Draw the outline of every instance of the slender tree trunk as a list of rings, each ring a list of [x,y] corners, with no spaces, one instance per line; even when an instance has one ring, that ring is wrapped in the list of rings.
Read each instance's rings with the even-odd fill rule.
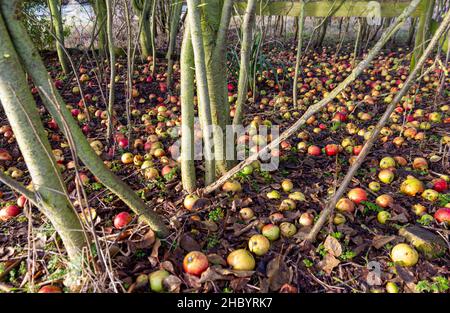
[[[61,7],[58,3],[58,0],[48,0],[49,8],[50,10],[52,23],[55,34],[56,40],[56,49],[58,56],[59,61],[63,71],[66,75],[71,71],[68,65],[67,58],[64,51],[64,38],[63,23],[61,13]]]
[[[340,186],[329,202],[327,206],[321,213],[317,221],[311,230],[307,237],[308,241],[314,242],[320,230],[328,219],[337,203],[346,190],[348,185],[360,167],[376,141],[381,130],[388,121],[397,104],[401,102],[403,97],[407,94],[409,90],[414,83],[417,76],[420,72],[426,61],[428,56],[430,55],[438,43],[440,38],[444,33],[450,22],[450,11],[448,11],[438,30],[435,34],[415,66],[415,67],[405,82],[402,88],[389,105],[380,120],[372,131],[372,134],[370,138],[365,144],[355,162],[350,168],[340,185]]]
[[[380,39],[372,49],[364,60],[359,63],[349,76],[335,88],[330,92],[328,96],[317,103],[309,107],[305,114],[290,127],[268,145],[264,147],[258,152],[253,154],[249,157],[227,172],[228,173],[217,180],[217,181],[203,189],[203,194],[209,194],[218,188],[232,176],[257,159],[261,155],[268,153],[269,150],[277,148],[280,142],[288,138],[298,131],[306,122],[308,118],[309,118],[316,113],[334,99],[339,94],[363,72],[367,68],[387,42],[401,27],[407,18],[412,14],[419,4],[420,0],[412,0],[410,4],[387,30],[385,31]]]
[[[205,54],[206,67],[211,109],[211,119],[214,130],[213,136],[216,172],[221,175],[225,173],[227,168],[226,159],[226,134],[225,129],[229,122],[229,107],[227,95],[227,87],[226,66],[226,36],[231,17],[233,0],[225,0],[222,6],[220,0],[210,0],[207,5],[202,8],[202,21],[203,43]]]
[[[199,115],[202,128],[204,147],[203,152],[205,160],[205,183],[208,184],[212,183],[215,179],[215,172],[214,149],[211,131],[212,125],[210,103],[210,97],[208,87],[205,59],[205,54],[203,44],[203,39],[202,30],[200,24],[199,0],[187,0],[188,10],[188,18],[194,55],[197,86],[197,91],[199,103]]]
[[[106,4],[105,0],[94,0],[95,2],[93,7],[96,14],[96,20],[97,20],[96,24],[98,28],[98,47],[102,56],[106,55],[107,45],[108,47],[107,40],[108,42],[107,35],[107,26],[106,28],[107,21],[107,17],[106,10],[107,12]]]
[[[194,58],[191,38],[190,36],[189,25],[186,24],[181,51],[180,69],[181,73],[181,111],[182,123],[181,146],[181,170],[182,182],[184,190],[190,193],[194,191],[196,184],[196,179],[194,161],[194,79],[195,75],[194,66]]]
[[[133,0],[132,2],[134,11],[139,18],[139,22],[141,25],[139,35],[139,40],[141,49],[142,57],[146,59],[154,54],[152,54],[153,49],[151,37],[151,32],[152,34],[150,19],[152,7],[152,0]]]
[[[152,51],[152,70],[153,76],[156,72],[157,68],[156,41],[156,9],[158,2],[158,0],[153,0],[151,12],[151,18],[150,29],[151,31],[150,36]]]
[[[108,119],[107,136],[108,140],[111,140],[113,130],[115,93],[115,85],[116,67],[115,65],[116,61],[114,48],[113,29],[113,0],[106,0],[107,18],[107,33],[109,53],[110,69],[109,91],[108,100]]]
[[[171,12],[170,22],[169,41],[168,50],[166,56],[167,61],[168,59],[167,74],[167,87],[171,90],[172,83],[173,77],[173,55],[175,48],[178,31],[182,9],[182,2],[178,0],[172,0],[171,2],[173,6]]]
[[[238,125],[242,123],[243,117],[243,107],[247,99],[248,89],[249,70],[251,49],[252,43],[253,31],[255,23],[255,18],[256,0],[248,0],[247,5],[246,11],[242,28],[243,33],[241,47],[241,57],[239,78],[238,87],[238,93],[237,97],[235,115],[233,121],[233,125]]]
[[[411,24],[409,28],[408,38],[407,43],[408,47],[411,47],[414,40],[414,36],[417,22],[417,19],[412,17],[411,20]]]
[[[357,35],[355,43],[354,54],[354,58],[352,62],[353,67],[354,66],[356,62],[359,55],[362,37],[363,25],[363,21],[360,19],[362,18],[357,18],[357,22],[358,26]]]
[[[299,73],[301,61],[301,57],[302,53],[301,53],[303,42],[303,31],[305,18],[304,15],[304,3],[302,0],[302,5],[299,18],[298,19],[298,28],[297,49],[296,61],[295,70],[293,84],[293,101],[294,105],[297,105],[297,95],[298,83]]]
[[[35,103],[28,86],[27,80],[23,71],[22,66],[10,38],[2,16],[0,14],[0,100],[18,143],[33,182],[34,191],[38,199],[39,207],[48,218],[60,236],[73,266],[81,267],[83,249],[87,243],[81,224],[68,199],[65,185],[52,154],[50,146]]]
[[[421,6],[423,11],[419,19],[418,25],[415,37],[415,41],[414,52],[411,62],[410,69],[412,70],[415,66],[415,62],[419,59],[423,52],[426,47],[426,42],[430,36],[432,17],[434,6],[434,0],[422,0]]]
[[[32,42],[26,30],[20,21],[19,17],[14,13],[16,8],[17,0],[12,1],[0,1],[2,13],[5,19],[9,33],[14,43],[16,51],[19,55],[22,64],[37,86],[40,86],[41,95],[45,106],[50,113],[60,126],[67,124],[68,130],[62,127],[60,127],[67,137],[69,131],[71,137],[73,137],[76,145],[77,153],[81,160],[86,166],[111,192],[115,194],[150,226],[160,237],[164,237],[168,235],[168,231],[161,219],[152,211],[147,208],[145,204],[140,198],[123,180],[116,176],[105,166],[103,162],[95,153],[68,109],[62,98],[54,86],[44,64]],[[51,99],[44,95],[48,95],[53,98]]]

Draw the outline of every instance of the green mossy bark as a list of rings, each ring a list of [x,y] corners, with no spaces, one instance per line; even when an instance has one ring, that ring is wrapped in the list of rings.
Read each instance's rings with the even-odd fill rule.
[[[195,76],[194,65],[194,58],[192,44],[189,29],[188,25],[185,30],[181,51],[180,68],[182,78],[181,83],[181,108],[182,126],[181,149],[181,170],[182,182],[184,190],[190,193],[194,191],[196,186],[196,179],[194,161],[194,80]]]
[[[73,266],[80,267],[82,260],[82,251],[86,244],[86,239],[80,222],[67,197],[67,192],[56,162],[53,157],[51,147],[49,143],[34,100],[29,89],[26,77],[6,27],[2,16],[0,14],[0,100],[9,122],[14,132],[18,144],[30,174],[41,211],[46,215],[61,238]]]
[[[164,237],[168,235],[168,230],[157,214],[147,208],[145,204],[133,190],[105,166],[103,162],[92,149],[78,125],[67,108],[65,103],[52,83],[45,66],[37,50],[34,46],[24,27],[21,23],[17,15],[14,14],[16,1],[7,2],[3,1],[1,4],[1,9],[5,19],[9,33],[14,43],[15,48],[21,59],[21,63],[36,85],[40,87],[47,95],[54,96],[54,101],[50,101],[46,96],[42,95],[43,102],[47,109],[60,126],[66,124],[70,133],[75,142],[77,154],[81,160],[88,168],[111,192],[115,194],[149,225],[160,237]],[[67,137],[66,128],[60,127]]]
[[[52,23],[56,39],[56,49],[58,56],[59,61],[63,71],[67,75],[70,71],[70,66],[69,68],[67,57],[64,50],[64,38],[63,23],[61,13],[61,8],[59,4],[58,5],[59,0],[48,0],[49,8],[50,10]]]

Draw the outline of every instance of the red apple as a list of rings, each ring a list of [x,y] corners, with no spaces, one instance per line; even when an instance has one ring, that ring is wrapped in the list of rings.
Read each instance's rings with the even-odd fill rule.
[[[208,259],[206,255],[199,251],[190,251],[185,257],[183,261],[183,268],[185,272],[192,275],[199,276],[209,267],[209,264]]]
[[[440,223],[444,223],[448,225],[450,225],[450,208],[442,207],[444,208],[440,208],[435,212],[434,216],[436,220]]]
[[[18,197],[17,202],[18,207],[23,208],[25,205],[27,201],[27,198],[23,195],[22,195]]]
[[[122,212],[118,214],[117,214],[115,218],[114,219],[114,227],[118,229],[121,229],[128,225],[131,221],[132,220],[132,216],[127,212]]]
[[[4,220],[5,221],[10,219],[20,214],[21,211],[19,207],[15,205],[10,205],[5,207],[0,210],[0,220]]]
[[[436,191],[441,192],[445,192],[443,191],[447,190],[448,186],[447,182],[444,179],[440,178],[435,180],[434,179],[433,185],[433,189]]]
[[[129,143],[127,138],[120,138],[119,140],[118,138],[118,142],[117,140],[119,146],[123,149],[127,148]]]
[[[321,149],[317,146],[313,145],[309,147],[308,148],[308,154],[314,156],[319,156],[321,153]]]
[[[354,188],[350,190],[348,194],[348,198],[357,204],[358,204],[363,201],[366,201],[367,199],[367,194],[365,190],[361,188]]]
[[[325,153],[329,156],[334,156],[338,154],[339,152],[339,146],[335,144],[329,144],[325,146]]]
[[[62,291],[60,287],[51,285],[48,285],[41,287],[38,292],[39,293],[62,293]]]

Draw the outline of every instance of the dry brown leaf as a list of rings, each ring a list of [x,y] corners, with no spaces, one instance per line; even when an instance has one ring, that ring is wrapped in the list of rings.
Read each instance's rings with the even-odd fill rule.
[[[328,253],[334,255],[332,256],[339,257],[342,253],[342,247],[338,240],[330,235],[328,235],[324,243],[324,247]]]
[[[381,248],[388,243],[396,239],[396,237],[395,235],[389,236],[376,235],[372,240],[372,246],[377,249],[379,249]]]
[[[181,279],[174,275],[170,275],[164,279],[163,282],[164,289],[171,293],[179,293],[180,291],[180,287],[182,283]]]
[[[138,249],[143,249],[151,247],[155,242],[156,239],[155,234],[150,228],[149,231],[143,236],[141,240],[134,242],[135,247]]]
[[[320,263],[318,264],[320,268],[322,268],[323,271],[329,275],[333,270],[334,268],[340,264],[340,261],[333,255],[329,253],[328,253]]]
[[[188,252],[195,251],[200,251],[201,249],[201,248],[200,244],[189,235],[187,234],[183,234],[180,240],[180,245],[184,250]]]
[[[266,269],[267,275],[269,282],[269,287],[271,291],[278,291],[284,284],[289,283],[292,276],[292,269],[286,265],[284,261],[279,258],[273,258],[268,264]]]

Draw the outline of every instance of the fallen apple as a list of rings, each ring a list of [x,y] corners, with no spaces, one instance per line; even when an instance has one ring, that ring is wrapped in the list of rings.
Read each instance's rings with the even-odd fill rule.
[[[394,263],[399,265],[402,266],[409,267],[413,266],[418,263],[419,256],[418,252],[412,247],[409,245],[404,243],[400,243],[393,247],[391,251],[391,258]]]
[[[404,194],[411,196],[415,196],[416,194],[421,193],[424,191],[424,187],[423,183],[419,180],[411,176],[408,176],[406,180],[401,183],[400,187],[400,191]]]
[[[380,224],[384,224],[391,218],[391,214],[389,212],[385,211],[379,211],[377,215],[377,219]]]
[[[252,209],[247,207],[248,208],[242,208],[239,212],[239,214],[242,220],[247,221],[253,218],[254,217],[254,213]]]
[[[280,231],[282,236],[288,238],[293,236],[297,233],[297,229],[295,225],[289,222],[284,222],[280,224]]]
[[[337,203],[336,205],[336,209],[340,212],[346,212],[350,213],[354,212],[355,209],[354,202],[347,198],[341,198]]]
[[[313,225],[314,221],[314,215],[308,212],[305,212],[300,215],[298,222],[301,226],[305,226],[305,227]]]
[[[270,247],[270,244],[269,239],[262,235],[256,234],[258,235],[254,235],[250,238],[248,243],[249,249],[253,253],[258,256],[261,256],[267,253]]]
[[[444,207],[442,208],[440,208],[435,212],[434,217],[438,223],[446,223],[444,224],[450,225],[450,208]]]
[[[263,226],[261,231],[263,236],[272,241],[279,239],[280,235],[280,229],[277,225],[273,224],[268,224]]]
[[[197,195],[193,194],[186,196],[183,202],[184,207],[188,210],[192,210],[195,204],[199,198]]]
[[[376,204],[382,208],[386,208],[392,206],[393,202],[394,204],[394,200],[391,195],[385,194],[381,195],[376,198]]]
[[[367,194],[365,190],[361,188],[357,187],[359,188],[354,188],[349,191],[348,194],[348,198],[354,202],[354,203],[359,204],[363,201],[367,201]]]
[[[151,290],[159,293],[164,291],[163,281],[166,278],[170,275],[170,273],[164,269],[161,269],[156,271],[149,274],[149,278],[150,286]]]
[[[227,260],[228,265],[232,267],[233,270],[242,271],[252,271],[255,267],[256,264],[253,255],[248,251],[244,249],[239,249],[233,251],[228,255]]]
[[[199,276],[209,267],[209,263],[208,259],[206,255],[199,251],[190,251],[185,257],[183,261],[183,268],[185,272],[192,275]]]
[[[293,189],[293,184],[291,180],[290,179],[286,179],[282,181],[281,186],[283,190],[283,191],[288,193],[289,192]]]
[[[60,287],[52,285],[44,285],[46,286],[42,286],[39,290],[38,293],[62,293],[62,291]]]
[[[115,218],[114,219],[114,227],[117,229],[121,229],[128,225],[132,220],[132,216],[127,212],[122,212],[118,214],[117,214]]]
[[[394,180],[394,173],[390,170],[388,169],[384,169],[379,172],[378,177],[382,183],[389,184]]]

